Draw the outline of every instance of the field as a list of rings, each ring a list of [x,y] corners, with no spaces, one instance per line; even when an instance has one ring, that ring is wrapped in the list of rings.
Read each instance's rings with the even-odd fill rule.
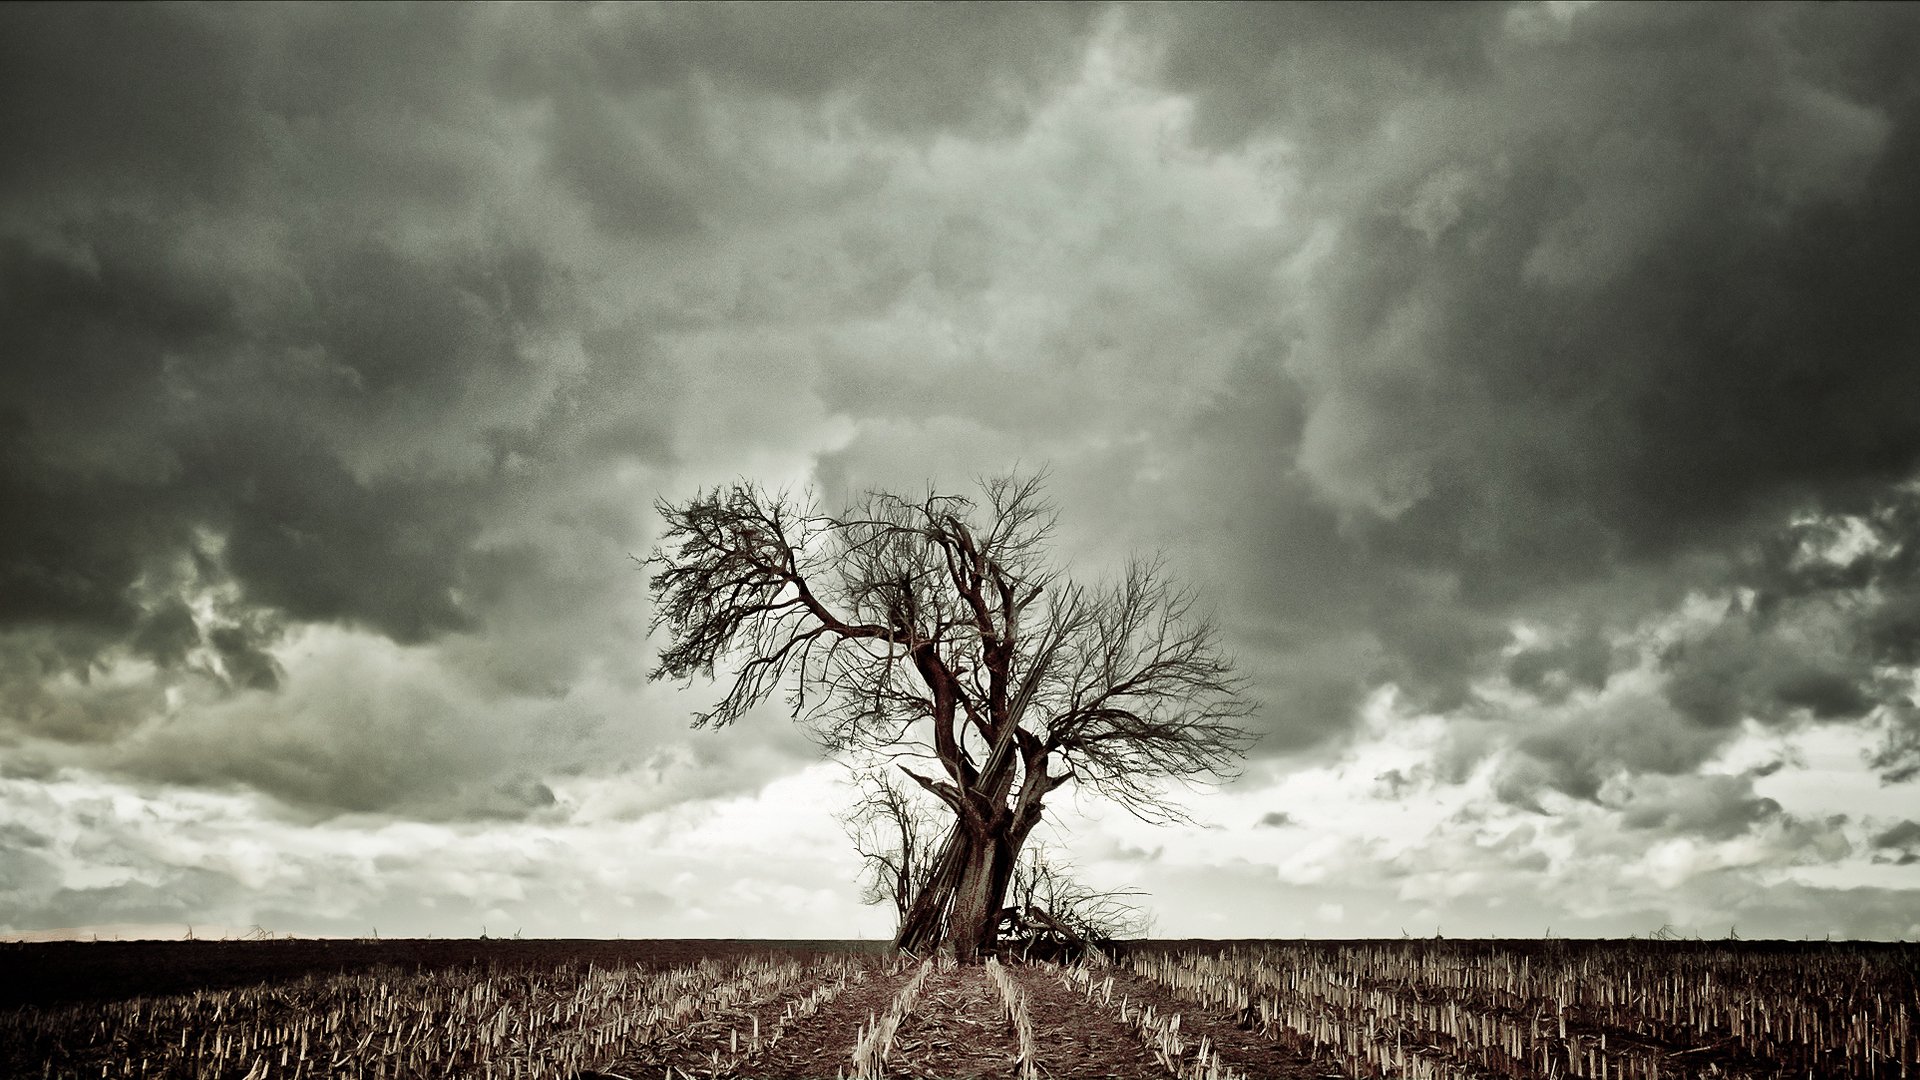
[[[1918,950],[1914,946],[1807,943],[1474,941],[1133,943],[1111,960],[1067,966],[1011,961],[969,966],[885,955],[873,944],[817,942],[480,941],[67,943],[0,946],[0,1077],[378,1078],[945,1077],[1071,1078],[1576,1077],[1629,1080],[1700,1077],[1920,1077]]]

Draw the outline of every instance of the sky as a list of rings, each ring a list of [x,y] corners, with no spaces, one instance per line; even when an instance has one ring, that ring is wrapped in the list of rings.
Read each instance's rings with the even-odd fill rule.
[[[850,788],[775,703],[725,731],[689,730],[712,688],[654,682],[644,558],[661,528],[653,506],[742,478],[843,506],[868,489],[966,491],[978,476],[1046,469],[1062,564],[1090,582],[1153,550],[1214,615],[1259,704],[1242,773],[1184,794],[1192,824],[1151,827],[1087,795],[1061,800],[1045,833],[1093,885],[1143,889],[1160,935],[1920,937],[1920,68],[1920,15],[1910,6],[1463,4],[1436,6],[8,5],[0,8],[0,772],[0,934],[99,933],[129,927],[383,936],[886,937],[891,913],[859,905],[858,862],[836,816]]]

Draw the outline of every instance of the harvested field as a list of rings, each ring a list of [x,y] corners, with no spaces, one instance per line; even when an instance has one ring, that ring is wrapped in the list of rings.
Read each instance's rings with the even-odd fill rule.
[[[224,1080],[318,1077],[711,1077],[1090,1078],[1555,1077],[1636,1078],[1918,1076],[1916,949],[1907,946],[1614,942],[1266,942],[1136,944],[1111,963],[952,965],[821,943],[652,943],[618,943],[630,953],[612,958],[590,942],[570,958],[563,943],[465,942],[466,962],[394,964],[411,942],[359,969],[316,972],[305,952],[289,950],[293,968],[245,985],[217,985],[174,994],[115,993],[110,983],[78,995],[70,982],[0,1011],[0,1077],[203,1077]],[[9,947],[1,974],[18,998],[34,995],[12,978],[52,957],[78,957],[103,972],[136,957],[131,985],[161,957],[236,943],[134,944]]]
[[[920,993],[915,1010],[902,1021],[894,1035],[892,1050],[883,1065],[864,1074],[869,1077],[906,1077],[939,1080],[1015,1076],[1021,1059],[1020,1043],[999,992],[984,967],[951,965],[931,974]]]
[[[0,943],[0,1007],[177,994],[387,967],[410,973],[477,966],[526,971],[549,969],[562,964],[629,965],[649,969],[770,952],[804,955],[816,953],[878,954],[886,950],[884,942],[856,941],[701,939],[610,940],[606,939],[317,939],[291,938],[266,940],[134,941]]]
[[[1072,1080],[1095,1080],[1108,1076],[1163,1077],[1168,1075],[1149,1050],[1105,1007],[1097,1007],[1072,985],[1062,969],[1039,965],[1016,965],[1011,972],[1026,994],[1035,1031],[1037,1070],[1041,1076]]]

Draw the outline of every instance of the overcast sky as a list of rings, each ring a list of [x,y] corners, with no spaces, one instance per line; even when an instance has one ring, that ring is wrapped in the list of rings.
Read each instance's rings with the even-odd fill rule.
[[[858,905],[853,854],[833,817],[843,778],[775,708],[721,733],[686,728],[708,691],[653,684],[643,556],[660,528],[651,504],[736,478],[814,489],[833,506],[870,487],[963,489],[979,474],[1048,467],[1065,561],[1096,578],[1132,549],[1161,549],[1217,615],[1262,704],[1244,776],[1187,799],[1197,825],[1153,830],[1091,800],[1063,802],[1055,837],[1095,883],[1146,888],[1164,935],[1565,935],[1920,936],[1920,13],[1903,6],[1436,6],[0,6],[0,932],[167,922],[318,934],[884,936],[889,913]]]

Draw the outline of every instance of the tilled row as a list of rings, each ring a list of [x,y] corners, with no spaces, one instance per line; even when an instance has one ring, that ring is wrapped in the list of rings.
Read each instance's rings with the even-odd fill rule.
[[[780,1036],[738,1055],[712,1054],[701,1060],[696,1046],[673,1060],[626,1058],[600,1075],[614,1077],[658,1076],[663,1065],[674,1067],[674,1077],[752,1077],[758,1080],[818,1080],[825,1077],[978,1078],[1015,1076],[1020,1067],[1020,1042],[1003,1011],[1002,997],[982,968],[930,962],[903,962],[865,972],[809,1015],[783,1025]]]
[[[472,1077],[478,1080],[620,1080],[747,1077],[781,1080],[839,1077],[1169,1080],[1318,1076],[1282,1049],[1172,996],[1172,991],[1125,971],[1022,964],[975,965],[816,953],[810,957],[770,954],[654,971],[590,967],[508,977],[486,969],[413,975],[382,971],[276,987],[12,1014],[0,1020],[0,1075],[271,1080],[347,1075],[381,1078]]]
[[[416,972],[387,969],[167,997],[0,1011],[0,1076],[85,1077],[103,1080],[303,1080],[353,1076],[384,1080],[430,1076],[514,1080],[570,1077],[615,1055],[679,1041],[707,1019],[792,990],[837,965],[853,970],[859,962],[843,955],[818,959],[810,976],[795,956],[767,953],[661,969],[564,965],[549,971],[520,971],[483,967]]]
[[[1141,950],[1127,958],[1129,972],[1174,994],[1188,1010],[1231,1015],[1261,1034],[1349,1076],[1437,1080],[1562,1076],[1606,1080],[1800,1076],[1852,1080],[1920,1072],[1920,1051],[1910,1018],[1920,1013],[1911,953],[1900,947],[1848,945],[1814,950],[1776,943],[1752,949],[1697,943],[1542,943],[1536,948],[1411,941],[1400,943],[1282,943],[1203,950]]]
[[[759,1004],[756,1015],[783,1014],[758,1041],[740,1042],[738,1017],[710,1017],[692,1026],[684,1038],[656,1042],[643,1054],[627,1055],[599,1073],[581,1074],[627,1080],[656,1077],[816,1080],[828,1076],[941,1080],[1042,1077],[1064,1080],[1243,1080],[1248,1076],[1303,1080],[1324,1076],[1326,1070],[1247,1029],[1234,1017],[1182,1009],[1167,989],[1120,969],[1089,970],[1045,964],[965,966],[899,961],[844,974],[829,994],[811,988],[800,996],[820,999],[817,1007],[800,1016],[787,998]]]
[[[1091,968],[1044,965],[1028,976],[1063,989],[1076,1004],[1104,1016],[1127,1034],[1162,1072],[1184,1080],[1243,1080],[1254,1077],[1281,1080],[1319,1080],[1331,1071],[1307,1056],[1260,1035],[1242,1012],[1204,1008],[1176,997],[1169,988],[1118,967]]]
[[[1035,1032],[1036,1065],[1041,1075],[1066,1080],[1096,1080],[1105,1076],[1165,1079],[1172,1074],[1130,1027],[1124,1025],[1098,1000],[1074,988],[1060,967],[1021,964],[1010,971],[1025,993]]]
[[[809,970],[807,979],[766,987],[763,993],[741,997],[691,1015],[676,1031],[622,1047],[617,1055],[598,1067],[581,1073],[581,1078],[637,1076],[723,1076],[737,1074],[746,1063],[760,1058],[786,1043],[797,1028],[811,1029],[813,1020],[849,990],[857,993],[874,981],[868,965],[845,957],[819,959]]]

